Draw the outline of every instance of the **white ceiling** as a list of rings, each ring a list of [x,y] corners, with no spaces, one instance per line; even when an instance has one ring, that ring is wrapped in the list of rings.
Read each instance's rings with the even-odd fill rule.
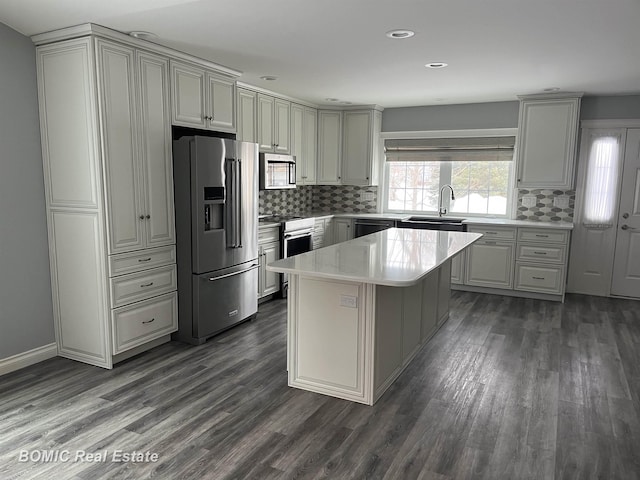
[[[90,22],[128,33],[136,29],[157,33],[157,42],[244,72],[240,81],[320,104],[327,104],[327,96],[359,104],[377,104],[387,107],[514,100],[518,94],[540,93],[545,88],[558,87],[563,91],[582,91],[589,95],[640,94],[640,0],[216,0],[0,0],[0,21],[28,36],[59,28]],[[391,40],[384,33],[397,28],[415,30],[415,37],[403,40]],[[449,67],[437,71],[423,67],[427,62],[447,62]],[[259,79],[264,75],[278,76],[278,81],[269,82]]]

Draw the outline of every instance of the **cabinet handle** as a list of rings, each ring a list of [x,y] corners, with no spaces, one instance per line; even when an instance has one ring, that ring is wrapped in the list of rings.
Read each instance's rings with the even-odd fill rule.
[[[536,280],[545,280],[545,277],[539,277],[533,276],[532,278]]]
[[[150,319],[152,320],[144,321],[140,322],[143,324],[147,324],[151,323],[155,321],[155,318]]]
[[[147,257],[149,258],[142,259],[138,259],[138,262],[147,262],[151,260],[151,257]]]
[[[497,235],[497,232],[490,231],[486,231],[485,234],[490,235]]]
[[[484,243],[487,245],[495,245],[498,243],[494,241],[485,241]]]
[[[142,220],[144,220],[145,216],[144,218],[144,215],[139,215],[139,219]]]
[[[548,238],[549,235],[545,234],[536,234],[536,237],[543,238]]]
[[[146,219],[150,219],[150,215],[148,213],[145,217]]]
[[[546,255],[547,253],[548,252],[544,252],[534,251],[534,254],[539,255]]]
[[[151,282],[147,284],[141,284],[140,286],[141,288],[145,288],[153,285],[154,282]]]

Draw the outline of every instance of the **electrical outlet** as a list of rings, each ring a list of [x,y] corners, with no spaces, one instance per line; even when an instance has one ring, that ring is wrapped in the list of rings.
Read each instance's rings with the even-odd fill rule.
[[[536,196],[530,195],[526,195],[522,197],[522,204],[524,207],[531,208],[536,206]]]
[[[356,296],[344,295],[340,295],[340,306],[346,307],[349,308],[357,308],[357,298]]]
[[[365,201],[373,201],[374,197],[374,196],[373,192],[364,192],[362,195],[362,199]]]
[[[554,208],[560,208],[564,209],[569,207],[569,197],[565,195],[560,196],[554,197],[553,204]]]

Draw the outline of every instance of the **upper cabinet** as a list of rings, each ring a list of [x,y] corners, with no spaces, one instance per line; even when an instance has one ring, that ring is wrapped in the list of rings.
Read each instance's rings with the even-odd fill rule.
[[[519,118],[517,146],[517,187],[522,188],[546,188],[569,189],[573,188],[573,180],[581,94],[572,95],[541,95],[521,96]]]
[[[290,154],[290,102],[288,101],[263,94],[258,94],[257,103],[258,117],[258,142],[260,151],[281,154]]]
[[[342,146],[342,111],[324,110],[318,111],[318,152],[317,183],[322,185],[333,184],[341,184]]]
[[[257,143],[257,119],[256,115],[257,101],[257,93],[253,91],[243,88],[237,88],[237,140],[246,142]]]
[[[378,181],[379,159],[379,138],[382,114],[377,107],[367,109],[331,110],[319,110],[318,115],[318,184],[367,185],[376,185]]]
[[[102,128],[102,137],[108,222],[108,240],[109,254],[175,243],[174,226],[173,189],[169,103],[169,82],[168,59],[98,38],[96,42],[100,120]]]
[[[171,61],[172,81],[172,97],[173,101],[172,118],[173,124],[183,126],[235,133],[236,129],[235,94],[235,79],[189,64]]]
[[[381,126],[381,112],[377,110],[344,111],[342,166],[342,185],[376,185],[378,180],[378,143]]]
[[[295,104],[291,104],[291,154],[296,157],[296,180],[298,185],[311,185],[316,183],[317,149],[317,109]]]

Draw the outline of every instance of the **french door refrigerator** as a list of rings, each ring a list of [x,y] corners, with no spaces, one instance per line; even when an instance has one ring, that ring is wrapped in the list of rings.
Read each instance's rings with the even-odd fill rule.
[[[201,344],[208,338],[255,315],[257,310],[258,270],[258,145],[221,138],[200,136],[185,136],[173,142],[173,162],[177,247],[179,327],[174,339],[194,344]]]

